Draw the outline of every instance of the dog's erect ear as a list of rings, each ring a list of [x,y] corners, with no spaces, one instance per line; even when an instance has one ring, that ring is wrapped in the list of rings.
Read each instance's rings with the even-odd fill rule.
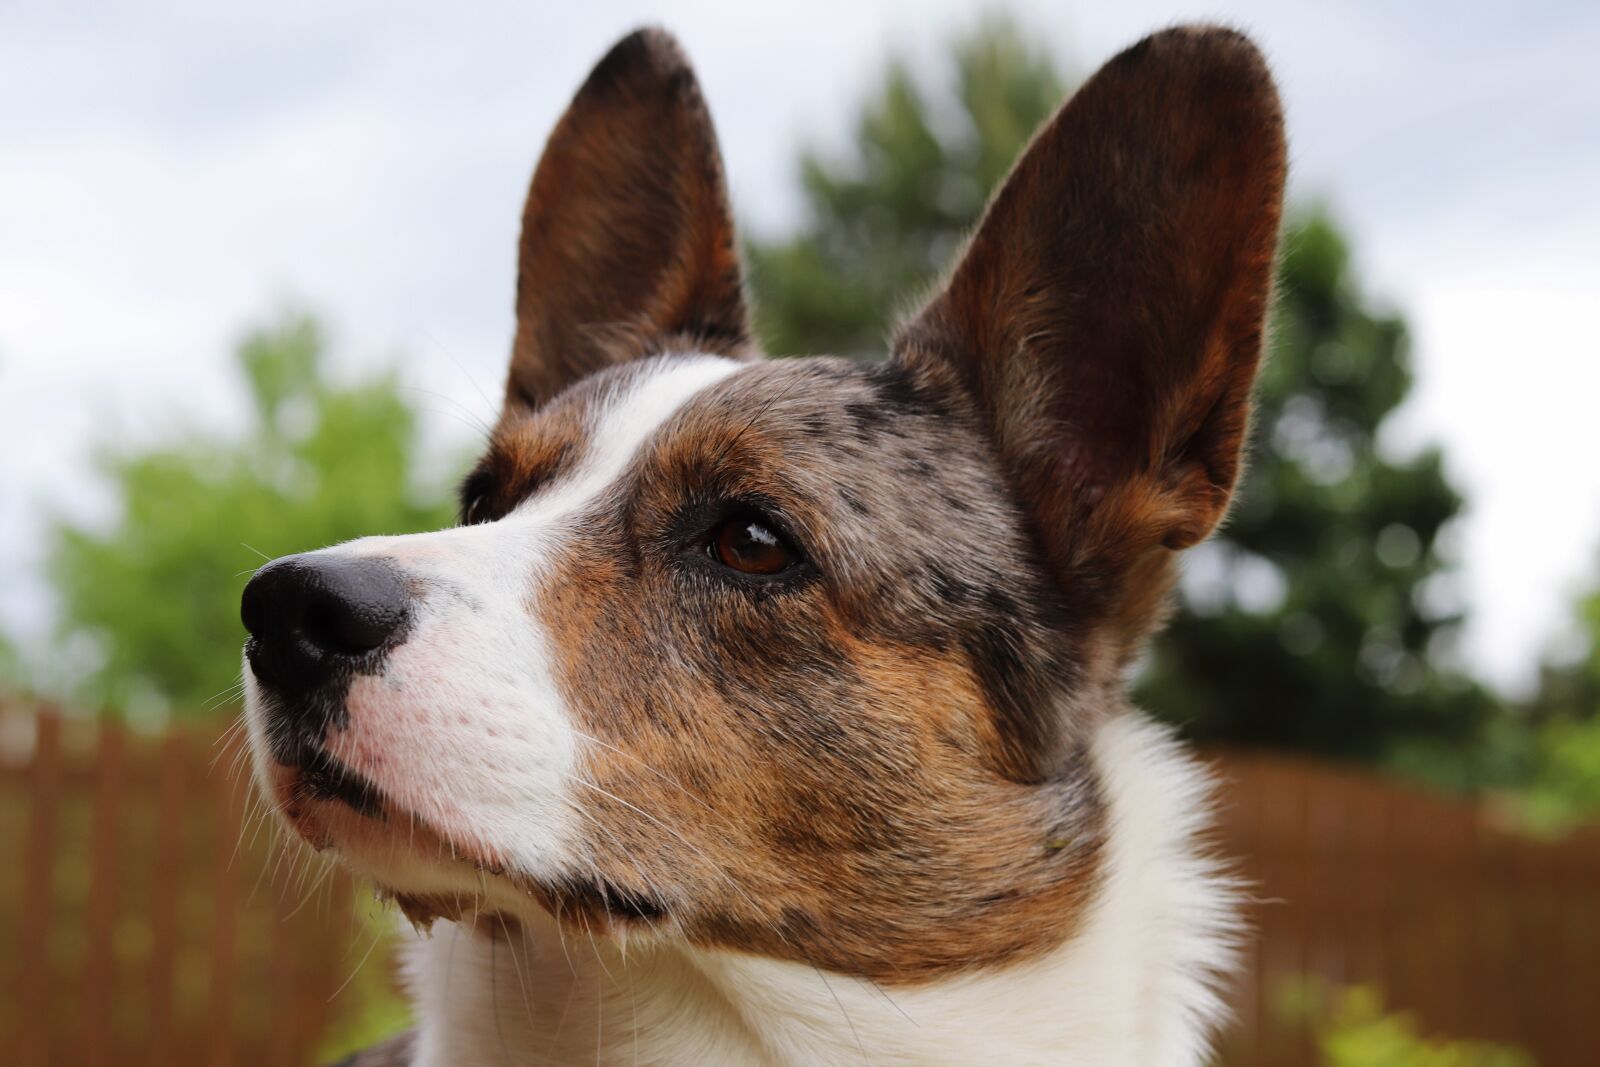
[[[1222,518],[1238,475],[1271,286],[1286,165],[1280,105],[1265,61],[1248,39],[1230,30],[1206,27],[1173,29],[1149,37],[1106,63],[1038,134],[990,205],[946,287],[896,338],[895,358],[927,372],[958,377],[986,420],[1020,502],[1030,511],[1042,549],[1071,597],[1087,594],[1136,625],[1130,616],[1158,614],[1168,556],[1203,539]]]
[[[537,407],[572,382],[610,364],[681,344],[703,351],[740,355],[751,343],[722,164],[711,120],[691,67],[672,36],[648,28],[622,39],[596,66],[551,135],[534,175],[523,215],[517,290],[517,329],[507,393],[507,410]]]

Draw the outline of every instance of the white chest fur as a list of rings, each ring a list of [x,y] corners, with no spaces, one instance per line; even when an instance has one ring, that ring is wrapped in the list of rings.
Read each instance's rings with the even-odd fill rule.
[[[1237,891],[1196,843],[1208,817],[1206,776],[1167,732],[1130,711],[1107,720],[1092,747],[1109,806],[1109,844],[1103,884],[1078,933],[1056,951],[1028,963],[919,986],[886,989],[798,964],[663,945],[623,950],[544,926],[510,940],[477,936],[444,922],[414,950],[411,976],[419,1017],[418,1067],[464,1064],[705,1065],[873,1065],[1075,1064],[1180,1067],[1203,1062],[1210,1032],[1223,1012],[1215,985],[1230,963]]]

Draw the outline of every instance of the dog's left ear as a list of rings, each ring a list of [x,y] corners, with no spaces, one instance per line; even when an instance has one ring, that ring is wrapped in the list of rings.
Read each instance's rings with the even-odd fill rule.
[[[523,216],[517,288],[517,329],[506,399],[507,412],[538,407],[574,381],[612,364],[678,345],[735,356],[752,347],[732,218],[728,207],[722,163],[712,123],[693,71],[675,40],[663,31],[645,28],[623,39],[597,64],[551,135],[532,181]]]
[[[1222,519],[1237,477],[1269,299],[1286,165],[1280,105],[1264,60],[1248,39],[1230,30],[1176,28],[1151,36],[1106,63],[1039,133],[994,199],[944,290],[896,337],[895,358],[923,373],[953,379],[973,398],[1065,596],[1133,634],[1159,617],[1173,552],[1201,541]]]

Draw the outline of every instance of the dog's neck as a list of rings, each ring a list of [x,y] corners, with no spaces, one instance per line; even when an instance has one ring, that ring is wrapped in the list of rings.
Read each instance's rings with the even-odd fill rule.
[[[675,946],[624,949],[557,932],[553,924],[495,938],[445,923],[414,952],[411,973],[420,1018],[417,1067],[453,1064],[749,1065],[854,1064],[1145,1064],[1175,1067],[1203,1062],[1208,1037],[1221,1012],[1214,980],[1228,965],[1236,892],[1196,842],[1207,818],[1206,776],[1163,730],[1131,712],[1111,717],[1092,746],[1109,810],[1107,864],[1097,897],[1078,931],[1061,947],[1028,962],[914,986],[882,987],[793,963]]]

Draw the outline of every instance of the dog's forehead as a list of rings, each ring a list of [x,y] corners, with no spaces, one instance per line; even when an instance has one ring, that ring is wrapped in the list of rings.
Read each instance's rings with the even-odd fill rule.
[[[701,394],[746,367],[738,362],[718,356],[692,353],[660,356],[612,368],[579,381],[537,410],[502,419],[480,464],[506,500],[524,503],[533,491],[558,483],[615,481],[638,457],[647,443]]]
[[[943,417],[950,414],[941,399],[912,383],[898,367],[823,357],[744,363],[702,354],[673,354],[617,366],[576,383],[538,411],[503,423],[493,440],[485,463],[513,499],[579,474],[620,476],[628,469],[651,461],[684,463],[734,459],[736,444],[746,451],[766,449],[770,471],[838,475],[880,467],[901,477],[927,478],[949,429]]]

